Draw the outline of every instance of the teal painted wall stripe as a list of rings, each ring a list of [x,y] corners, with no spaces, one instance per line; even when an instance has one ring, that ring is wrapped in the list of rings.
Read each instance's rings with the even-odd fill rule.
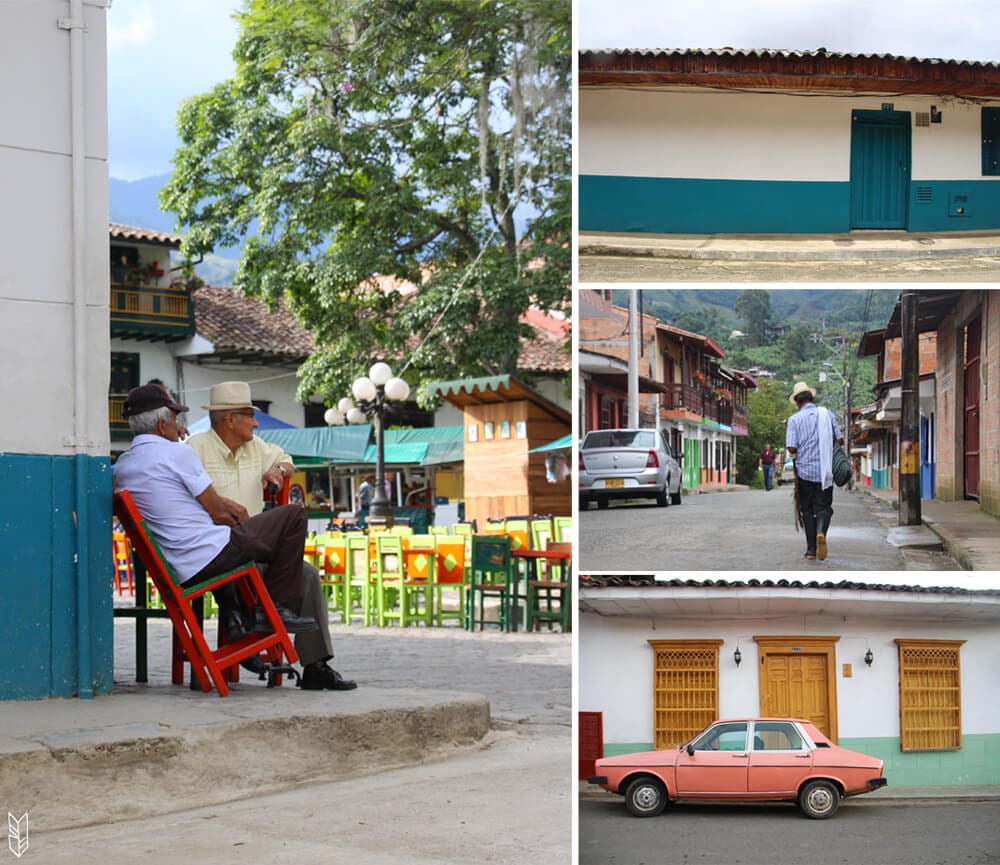
[[[849,230],[850,188],[848,182],[814,182],[625,177],[581,175],[579,179],[580,229],[586,231],[710,234],[723,233],[840,233]]]
[[[850,182],[715,180],[581,175],[579,179],[579,224],[583,231],[708,234],[757,233],[846,233],[850,231]],[[1000,228],[1000,179],[958,180],[910,180],[908,230],[918,232],[990,230]]]
[[[0,578],[0,601],[3,605],[4,640],[0,642],[0,699],[31,699],[74,696],[77,692],[76,531],[74,513],[75,458],[40,455],[0,454],[0,473],[13,484],[0,502],[0,548],[5,552]],[[92,514],[87,527],[89,588],[90,592],[88,642],[91,651],[91,685],[95,693],[109,693],[113,686],[114,635],[113,631],[110,461],[106,458],[87,458],[85,483]]]
[[[960,751],[900,752],[898,737],[864,738],[841,738],[839,745],[882,759],[885,764],[885,774],[891,787],[927,786],[1000,785],[1000,734],[964,734]],[[604,756],[610,756],[654,750],[651,742],[632,743],[604,743]]]

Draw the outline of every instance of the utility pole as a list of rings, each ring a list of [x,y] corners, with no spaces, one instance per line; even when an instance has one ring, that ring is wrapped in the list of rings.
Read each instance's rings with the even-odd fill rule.
[[[901,349],[902,375],[901,380],[901,411],[899,453],[899,526],[921,525],[919,411],[919,337],[917,325],[917,290],[902,290],[900,299]]]
[[[638,336],[639,328],[637,289],[630,289],[628,343],[629,358],[628,365],[628,423],[630,428],[635,429],[639,427],[639,401],[638,378],[639,354]]]

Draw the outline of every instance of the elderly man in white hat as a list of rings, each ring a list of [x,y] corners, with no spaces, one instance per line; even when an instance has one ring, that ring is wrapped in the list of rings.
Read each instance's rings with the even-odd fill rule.
[[[232,381],[211,386],[208,405],[203,406],[209,413],[211,428],[188,439],[187,443],[195,450],[220,494],[237,502],[253,515],[263,511],[263,489],[269,484],[281,485],[293,472],[292,459],[278,446],[264,441],[253,434],[258,425],[255,418],[250,387],[246,382]],[[298,685],[307,690],[349,690],[357,687],[356,682],[344,678],[327,663],[334,655],[328,620],[328,611],[319,573],[313,565],[302,560],[304,592],[297,614],[315,619],[319,626],[316,630],[295,634],[295,646],[304,669]]]
[[[786,429],[786,447],[794,461],[798,515],[806,535],[806,560],[825,560],[828,553],[827,535],[833,512],[833,440],[844,441],[833,413],[814,404],[814,390],[803,380],[794,385],[790,400],[799,409],[788,421]]]

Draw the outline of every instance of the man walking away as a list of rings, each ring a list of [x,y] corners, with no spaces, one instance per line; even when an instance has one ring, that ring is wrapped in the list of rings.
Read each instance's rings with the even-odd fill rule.
[[[787,421],[786,446],[794,461],[798,515],[806,535],[806,560],[826,560],[828,552],[827,536],[832,515],[833,482],[832,457],[834,439],[842,443],[843,439],[833,413],[815,404],[813,389],[805,382],[797,382],[789,399],[799,410]]]

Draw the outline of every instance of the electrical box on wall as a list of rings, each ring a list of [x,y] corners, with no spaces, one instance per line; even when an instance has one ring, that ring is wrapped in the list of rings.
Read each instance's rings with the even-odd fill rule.
[[[948,213],[949,217],[970,217],[969,198],[968,193],[962,192],[952,192],[949,196],[949,204]]]

